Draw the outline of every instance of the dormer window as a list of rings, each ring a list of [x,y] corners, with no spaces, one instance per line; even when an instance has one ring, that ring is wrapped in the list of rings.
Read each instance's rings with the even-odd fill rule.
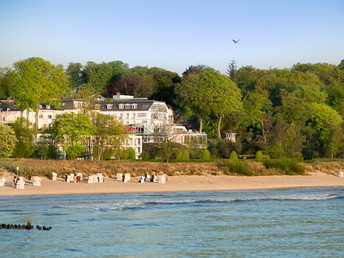
[[[46,105],[46,109],[50,109],[52,107],[50,105]]]
[[[125,107],[125,109],[130,109],[131,105],[130,104],[126,104]]]
[[[41,105],[38,107],[41,109],[44,107]]]
[[[132,109],[137,109],[137,104],[132,104]]]
[[[112,104],[108,104],[107,107],[107,109],[112,109],[113,105]]]
[[[123,104],[119,104],[118,107],[120,109],[124,109],[124,105]]]

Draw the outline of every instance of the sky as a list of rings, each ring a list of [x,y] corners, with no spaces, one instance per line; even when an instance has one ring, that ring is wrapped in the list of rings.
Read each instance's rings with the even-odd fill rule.
[[[280,68],[288,68],[297,63],[326,63],[338,65],[344,57],[344,0],[336,0],[189,0],[56,0],[0,0],[0,67],[11,67],[15,62],[32,57],[40,57],[54,64],[62,64],[66,69],[69,62],[85,64],[89,61],[100,63],[120,60],[132,67],[137,66],[160,67],[180,74],[191,65],[206,65],[225,73],[230,62],[234,60],[239,68],[243,66],[252,66],[259,69]],[[233,39],[240,40],[238,44],[233,43]]]

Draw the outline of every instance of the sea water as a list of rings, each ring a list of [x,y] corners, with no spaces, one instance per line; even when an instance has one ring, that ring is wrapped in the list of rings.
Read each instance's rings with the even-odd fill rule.
[[[104,194],[56,195],[12,196],[0,197],[0,224],[26,224],[29,219],[32,225],[53,226],[50,231],[36,230],[0,229],[0,257],[7,257],[104,257],[129,256],[152,257],[311,257],[344,257],[344,188],[303,188],[299,189],[244,191],[193,192]]]

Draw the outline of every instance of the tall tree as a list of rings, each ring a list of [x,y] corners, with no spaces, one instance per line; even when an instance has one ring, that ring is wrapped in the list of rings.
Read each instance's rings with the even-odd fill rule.
[[[111,149],[111,153],[115,154],[119,158],[121,150],[121,145],[127,138],[127,131],[123,125],[111,115],[105,115],[97,112],[94,116],[93,122],[95,129],[94,139],[95,143],[94,145],[97,149],[98,156],[98,160],[104,159],[104,152],[106,148]]]
[[[62,144],[66,152],[69,147],[75,147],[79,149],[78,147],[82,145],[85,139],[89,136],[93,135],[95,131],[94,125],[92,123],[90,119],[87,115],[81,113],[77,114],[73,113],[66,113],[59,115],[57,115],[54,121],[52,129],[52,134],[56,141]]]
[[[62,65],[55,66],[48,61],[43,60],[42,58],[33,57],[28,59],[16,62],[14,65],[14,74],[15,84],[11,92],[16,103],[21,111],[31,108],[36,110],[36,117],[35,122],[36,130],[38,130],[38,122],[40,106],[41,103],[49,103],[56,106],[59,106],[62,97],[66,96],[69,92],[67,79]]]
[[[36,133],[36,131],[31,123],[24,118],[20,117],[11,125],[11,126],[15,132],[18,141],[15,148],[14,157],[19,158],[30,158],[31,156],[34,152],[36,148],[34,141]]]
[[[11,157],[15,149],[16,143],[18,141],[17,139],[14,131],[10,126],[6,125],[1,125],[0,123],[0,147],[1,145],[0,152],[0,158],[7,158]]]
[[[221,125],[222,119],[226,116],[230,116],[238,112],[242,109],[241,94],[239,89],[236,84],[227,77],[223,75],[211,68],[206,68],[200,76],[200,82],[199,95],[201,110],[209,110],[217,119],[217,135],[221,140]]]
[[[5,99],[10,96],[10,93],[14,83],[13,77],[11,75],[11,69],[7,68],[0,68],[0,99]]]
[[[83,72],[83,67],[81,63],[74,63],[70,62],[66,70],[66,74],[69,82],[69,87],[72,92],[77,90],[79,86],[87,82],[84,80],[86,79]]]

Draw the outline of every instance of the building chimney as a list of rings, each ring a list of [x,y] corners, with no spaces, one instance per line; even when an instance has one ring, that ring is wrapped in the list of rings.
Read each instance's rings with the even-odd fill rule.
[[[116,97],[117,100],[121,99],[120,98],[120,94],[121,96],[120,92],[117,92]]]

